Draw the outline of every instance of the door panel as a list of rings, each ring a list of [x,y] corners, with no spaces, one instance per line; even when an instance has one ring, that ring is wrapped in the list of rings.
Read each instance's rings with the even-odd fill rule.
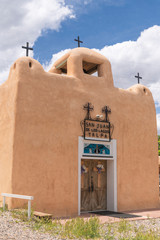
[[[107,209],[107,188],[106,190],[107,184],[107,166],[106,161],[102,160],[82,160],[81,163],[81,211],[88,211],[103,210]]]
[[[86,160],[85,161],[81,161],[81,211],[87,211],[91,209],[90,204],[90,161]]]

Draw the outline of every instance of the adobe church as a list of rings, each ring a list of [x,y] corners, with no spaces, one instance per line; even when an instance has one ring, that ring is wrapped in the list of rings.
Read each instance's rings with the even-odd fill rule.
[[[140,84],[135,85],[126,90],[114,87],[110,62],[102,55],[92,50],[85,48],[77,48],[70,51],[57,61],[55,63],[48,73],[43,68],[39,62],[29,57],[23,57],[17,60],[11,67],[8,80],[0,86],[0,192],[34,196],[34,210],[51,213],[56,217],[79,215],[83,212],[102,211],[102,210],[121,211],[155,208],[159,207],[159,189],[158,166],[157,137],[156,114],[155,107],[152,95],[148,88]],[[24,202],[17,199],[7,199],[10,208],[23,206]]]

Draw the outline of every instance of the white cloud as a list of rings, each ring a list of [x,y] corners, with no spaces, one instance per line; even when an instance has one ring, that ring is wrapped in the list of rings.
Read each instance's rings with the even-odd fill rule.
[[[49,29],[56,30],[60,30],[61,22],[68,18],[73,18],[74,16],[73,10],[72,6],[66,6],[64,0],[27,0],[23,1],[19,0],[9,1],[11,0],[1,1],[0,16],[1,16],[0,27],[0,83],[6,80],[9,70],[10,66],[18,57],[23,56],[25,50],[20,47],[28,41],[33,45],[36,40],[42,33],[42,31]],[[32,56],[32,53],[29,55]]]
[[[107,46],[100,50],[98,50],[101,54],[105,55],[111,62],[114,80],[116,86],[124,88],[128,88],[132,85],[137,84],[137,80],[134,76],[139,72],[142,77],[141,83],[146,86],[149,87],[153,94],[154,100],[160,104],[160,94],[158,94],[160,87],[160,43],[159,45],[160,39],[160,26],[154,26],[143,31],[137,41],[128,41],[116,44],[112,46]]]
[[[60,58],[70,50],[72,49],[65,49],[67,50],[63,50],[57,53],[52,55],[52,60],[51,58],[50,62],[46,62],[43,66],[46,71],[49,71],[51,68],[54,62]]]

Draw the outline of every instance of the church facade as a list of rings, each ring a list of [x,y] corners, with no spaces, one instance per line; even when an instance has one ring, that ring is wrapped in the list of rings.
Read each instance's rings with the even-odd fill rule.
[[[126,90],[114,87],[110,62],[102,55],[86,48],[78,48],[70,51],[57,61],[49,72],[45,72],[40,63],[29,57],[20,58],[12,65],[8,79],[0,88],[0,192],[34,196],[34,210],[50,213],[57,217],[79,215],[83,212],[101,211],[102,210],[121,211],[155,208],[159,207],[159,188],[156,115],[152,94],[148,88],[140,84],[135,85]],[[8,199],[8,207],[21,207],[23,202],[13,199]],[[97,76],[93,73],[97,72]]]

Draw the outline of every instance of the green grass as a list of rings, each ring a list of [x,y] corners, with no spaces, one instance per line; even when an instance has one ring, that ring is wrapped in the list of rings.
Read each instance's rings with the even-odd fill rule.
[[[5,212],[3,211],[8,210],[8,206],[9,205],[5,204],[5,210],[3,210],[3,207],[0,207],[0,212]]]
[[[131,224],[127,221],[123,219],[119,222],[118,227],[118,232],[121,233],[129,232],[131,229]]]
[[[135,236],[136,237],[132,239],[136,240],[159,240],[160,238],[160,236],[159,236],[151,230],[150,231],[149,233],[137,233],[137,235]]]
[[[43,218],[34,217],[32,212],[30,221],[29,219],[28,221],[27,211],[25,210],[12,210],[11,213],[12,213],[12,217],[19,219],[21,221],[25,222],[30,225],[30,227],[34,230],[38,230],[42,232],[46,232],[51,234],[54,235],[59,236],[63,238],[76,239],[97,239],[101,237],[101,236],[100,232],[102,227],[97,217],[92,217],[88,219],[84,220],[83,218],[76,218],[69,220],[67,220],[63,225],[60,220],[43,219]]]
[[[32,227],[34,230],[38,230],[46,232],[48,232],[53,235],[58,235],[63,238],[76,239],[91,239],[100,238],[100,230],[101,226],[99,222],[99,219],[94,217],[89,218],[91,219],[85,220],[82,218],[76,218],[71,220],[67,220],[63,225],[60,221],[61,220],[53,220],[53,221],[49,219],[36,219],[36,220],[32,226]]]
[[[64,224],[63,231],[63,237],[67,237],[71,239],[79,238],[82,239],[92,239],[99,238],[101,237],[100,232],[101,226],[98,218],[96,217],[92,217],[86,220],[85,220],[82,218],[76,218],[68,221]]]
[[[23,222],[27,222],[32,221],[33,215],[33,210],[31,213],[31,218],[32,219],[28,220],[28,214],[27,210],[23,209],[25,210],[19,209],[15,209],[10,211],[12,215],[13,218],[16,218],[22,221]]]
[[[155,219],[150,220],[146,220],[142,223],[137,225],[134,221],[130,222],[123,219],[117,223],[111,223],[101,224],[98,217],[92,217],[88,219],[80,218],[76,218],[68,220],[62,222],[61,220],[41,219],[34,216],[32,210],[31,219],[28,221],[27,210],[11,210],[12,217],[17,218],[16,222],[20,221],[26,223],[28,227],[32,228],[33,230],[37,230],[41,232],[45,232],[50,234],[58,238],[69,239],[100,239],[113,240],[117,239],[122,240],[160,240],[160,229],[152,230],[152,227],[155,227],[156,221]],[[150,221],[151,227],[146,233],[145,229],[145,221]],[[156,226],[158,227],[160,228],[160,226]],[[3,212],[0,213],[3,214]]]
[[[149,229],[146,233],[145,228],[145,220],[143,224],[141,224],[138,228],[135,222],[130,222],[123,219],[118,223],[113,223],[105,225],[104,225],[106,230],[102,237],[102,239],[112,240],[116,239],[121,240],[160,240],[160,230],[153,231],[152,229]],[[153,220],[149,220],[153,227],[156,223],[155,220],[151,219]]]

